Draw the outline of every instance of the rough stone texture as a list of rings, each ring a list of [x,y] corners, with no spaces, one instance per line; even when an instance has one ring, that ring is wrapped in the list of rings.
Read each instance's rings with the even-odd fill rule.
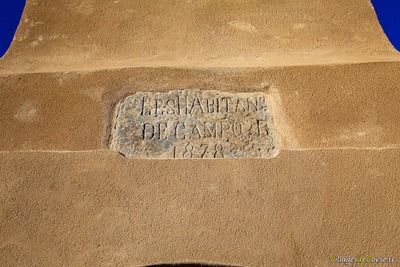
[[[220,263],[244,266],[331,266],[328,256],[339,255],[394,256],[399,260],[400,234],[399,220],[400,212],[400,181],[398,173],[400,162],[400,149],[367,150],[363,149],[330,150],[282,151],[276,158],[269,159],[179,160],[162,160],[128,159],[110,151],[64,153],[38,152],[25,153],[21,152],[0,153],[0,266],[41,266],[142,266],[155,263],[189,262]]]
[[[368,0],[338,1],[221,0],[161,1],[28,0],[21,24],[11,48],[0,65],[0,266],[141,266],[149,264],[192,262],[248,266],[332,266],[330,259],[335,256],[400,257],[399,199],[400,133],[400,61],[381,30]],[[115,106],[121,101],[142,92],[164,95],[179,89],[204,92],[218,90],[219,94],[258,93],[266,96],[280,153],[272,158],[206,160],[127,158],[110,149]]]
[[[239,93],[235,94],[217,91],[183,90],[176,90],[165,93],[140,92],[126,98],[118,104],[116,109],[110,147],[128,157],[145,158],[268,158],[274,156],[279,149],[272,125],[271,109],[267,101],[266,93]]]
[[[0,76],[0,143],[0,150],[61,150],[76,151],[108,148],[110,131],[109,127],[112,120],[114,106],[125,97],[140,92],[167,92],[175,88],[218,90],[226,92],[261,92],[269,95],[274,119],[274,127],[279,136],[281,149],[290,149],[358,147],[364,148],[398,147],[400,143],[400,90],[400,65],[397,61],[390,63],[374,63],[322,66],[304,66],[264,69],[215,69],[211,70],[155,68],[143,68],[116,70],[104,70],[92,72],[48,73],[23,74]],[[22,116],[21,111],[34,108],[36,111],[27,116]]]
[[[48,72],[93,70],[106,68],[167,66],[172,67],[263,67],[296,65],[352,63],[399,60],[399,56],[391,46],[380,27],[372,6],[369,0],[345,0],[293,1],[271,0],[266,1],[254,0],[170,0],[164,1],[124,0],[28,0],[17,34],[10,50],[0,64],[0,73]]]

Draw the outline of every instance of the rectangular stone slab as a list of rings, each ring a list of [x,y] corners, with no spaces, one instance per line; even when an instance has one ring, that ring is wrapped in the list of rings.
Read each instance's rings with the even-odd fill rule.
[[[110,147],[128,157],[137,158],[268,158],[274,156],[277,152],[277,142],[273,131],[271,109],[267,101],[267,95],[263,93],[234,93],[205,90],[176,90],[167,92],[139,92],[126,98],[117,105]]]

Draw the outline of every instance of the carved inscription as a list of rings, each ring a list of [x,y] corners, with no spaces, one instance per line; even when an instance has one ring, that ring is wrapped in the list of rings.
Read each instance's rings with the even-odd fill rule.
[[[133,158],[176,158],[180,159],[201,158],[269,158],[274,156],[278,151],[275,137],[272,126],[272,120],[270,110],[265,94],[261,93],[231,93],[215,91],[193,90],[175,90],[163,93],[157,92],[140,92],[125,98],[117,107],[110,147],[128,157]]]

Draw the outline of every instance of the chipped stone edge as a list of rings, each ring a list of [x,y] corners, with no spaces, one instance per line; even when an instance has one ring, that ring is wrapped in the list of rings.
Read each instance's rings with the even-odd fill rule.
[[[169,93],[173,91],[183,91],[188,89],[173,89],[162,91],[138,91],[132,94],[126,95],[118,101],[116,103],[112,109],[111,127],[109,133],[107,144],[109,149],[116,152],[125,158],[129,160],[136,160],[134,159],[143,160],[189,160],[193,161],[200,160],[270,160],[276,158],[280,154],[281,150],[281,139],[278,133],[275,128],[274,119],[273,104],[269,102],[271,102],[273,98],[270,94],[270,90],[271,86],[267,86],[263,88],[267,91],[254,90],[245,92],[241,91],[223,91],[203,89],[190,89],[192,91],[207,91],[219,93],[219,92],[231,94],[238,94],[238,95],[255,93],[264,94],[267,100],[266,104],[270,113],[268,121],[270,126],[268,129],[270,133],[271,137],[275,142],[273,143],[275,144],[270,157],[253,157],[231,158],[193,158],[181,159],[177,158],[139,157],[131,157],[126,155],[116,148],[113,142],[114,138],[114,133],[116,129],[118,118],[120,114],[120,107],[128,98],[137,95],[135,94],[148,93],[156,94],[159,93]]]

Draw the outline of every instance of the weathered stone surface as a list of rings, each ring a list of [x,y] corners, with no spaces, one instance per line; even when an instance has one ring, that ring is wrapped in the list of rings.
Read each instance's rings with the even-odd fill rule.
[[[400,143],[400,104],[400,62],[385,63],[351,64],[345,65],[288,67],[277,69],[246,69],[242,71],[180,69],[160,68],[144,68],[109,70],[80,73],[47,73],[0,76],[0,104],[0,150],[10,151],[29,150],[77,151],[103,149],[109,148],[111,122],[114,115],[112,111],[117,103],[126,96],[145,91],[166,92],[172,88],[179,88],[213,90],[217,89],[226,92],[247,92],[254,91],[266,93],[273,112],[273,126],[279,137],[279,149],[318,149],[352,147],[362,148],[379,147],[398,147]]]
[[[276,155],[278,149],[272,126],[272,119],[266,95],[262,93],[231,93],[207,90],[174,90],[166,93],[140,92],[125,98],[116,108],[116,116],[112,133],[111,148],[120,152],[128,157],[161,158],[268,158]]]
[[[400,59],[385,36],[375,16],[370,0],[338,1],[325,0],[315,1],[296,1],[222,0],[218,1],[196,0],[180,1],[176,0],[156,1],[133,0],[127,1],[62,0],[29,0],[26,5],[19,28],[9,51],[0,63],[0,73],[75,71],[129,67],[154,67],[158,66],[179,67],[225,67],[229,68],[246,67],[262,67],[391,61]]]
[[[331,257],[350,256],[393,257],[399,260],[400,238],[400,181],[398,177],[400,162],[400,61],[379,27],[369,0],[340,1],[285,1],[231,0],[161,1],[29,0],[20,27],[10,50],[0,63],[0,266],[146,266],[153,264],[188,262],[242,266],[332,266]],[[237,97],[237,92],[257,92],[267,98],[265,112],[252,115],[267,116],[268,135],[281,152],[274,158],[203,160],[157,160],[172,156],[162,150],[167,143],[147,141],[160,151],[138,154],[131,148],[136,139],[128,139],[132,144],[116,141],[132,131],[116,127],[118,110],[145,92],[152,99],[178,93],[171,89],[202,90],[220,90],[220,95]],[[148,116],[152,123],[187,119],[167,113],[161,116]],[[196,113],[186,121],[209,119],[215,121],[236,118],[231,113],[227,119],[199,114],[196,106]],[[126,113],[126,120],[137,124],[137,115]],[[139,158],[128,159],[109,149],[110,145],[126,155]],[[241,123],[249,123],[258,117],[239,118]],[[232,138],[228,142],[239,143],[243,140]],[[252,142],[263,145],[267,138]]]
[[[277,144],[272,127],[272,120],[265,93],[230,93],[214,91],[188,90],[175,90],[164,93],[139,92],[124,99],[118,106],[116,112],[115,124],[112,133],[111,147],[128,157],[169,158],[232,158],[247,157],[266,158],[274,156],[277,151]]]
[[[400,214],[400,181],[399,177],[400,149],[325,149],[288,151],[283,149],[274,159],[176,160],[129,160],[110,151],[97,151],[68,153],[40,152],[0,152],[0,266],[44,267],[65,266],[81,267],[106,266],[136,267],[159,263],[193,262],[222,264],[247,267],[309,267],[343,267],[352,265],[331,264],[329,257],[342,255],[383,256],[399,258],[400,238],[399,218]]]

